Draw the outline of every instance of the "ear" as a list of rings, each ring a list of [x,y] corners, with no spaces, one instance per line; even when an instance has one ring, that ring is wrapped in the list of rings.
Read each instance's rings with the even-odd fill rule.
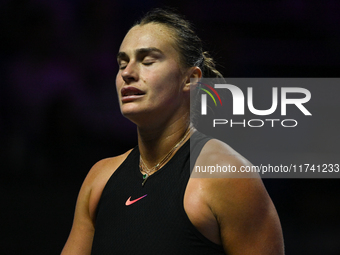
[[[186,83],[183,89],[185,91],[190,91],[190,89],[196,86],[199,81],[202,77],[202,72],[200,68],[196,66],[195,67],[191,67],[188,71],[188,75],[187,78]]]

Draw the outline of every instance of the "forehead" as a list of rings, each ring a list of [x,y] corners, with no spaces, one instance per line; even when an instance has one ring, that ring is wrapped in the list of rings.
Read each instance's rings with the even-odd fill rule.
[[[120,52],[124,52],[128,53],[136,50],[142,48],[156,48],[160,50],[165,53],[173,53],[178,51],[175,48],[175,42],[173,34],[170,29],[163,25],[154,23],[150,23],[145,25],[137,25],[131,28],[126,35],[120,47]]]

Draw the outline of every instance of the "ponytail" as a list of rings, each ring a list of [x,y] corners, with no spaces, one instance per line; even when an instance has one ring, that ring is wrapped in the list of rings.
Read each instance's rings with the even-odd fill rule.
[[[216,65],[213,59],[207,51],[206,51],[202,53],[203,59],[201,65],[201,67],[204,79],[205,78],[221,78],[223,77],[221,73],[216,69]]]

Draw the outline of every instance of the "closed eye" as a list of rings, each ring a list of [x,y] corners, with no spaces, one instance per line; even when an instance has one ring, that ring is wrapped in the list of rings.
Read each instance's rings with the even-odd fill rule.
[[[127,62],[125,61],[121,61],[117,64],[119,65],[119,69],[122,70],[126,68],[127,64]]]

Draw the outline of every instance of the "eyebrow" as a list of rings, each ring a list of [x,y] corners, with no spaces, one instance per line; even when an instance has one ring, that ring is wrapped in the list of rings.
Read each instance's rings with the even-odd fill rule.
[[[145,54],[147,54],[153,52],[157,52],[163,54],[163,53],[160,49],[153,47],[150,47],[146,48],[142,48],[135,50],[136,55]],[[117,55],[117,59],[129,58],[128,57],[128,55],[124,52],[119,52]]]

